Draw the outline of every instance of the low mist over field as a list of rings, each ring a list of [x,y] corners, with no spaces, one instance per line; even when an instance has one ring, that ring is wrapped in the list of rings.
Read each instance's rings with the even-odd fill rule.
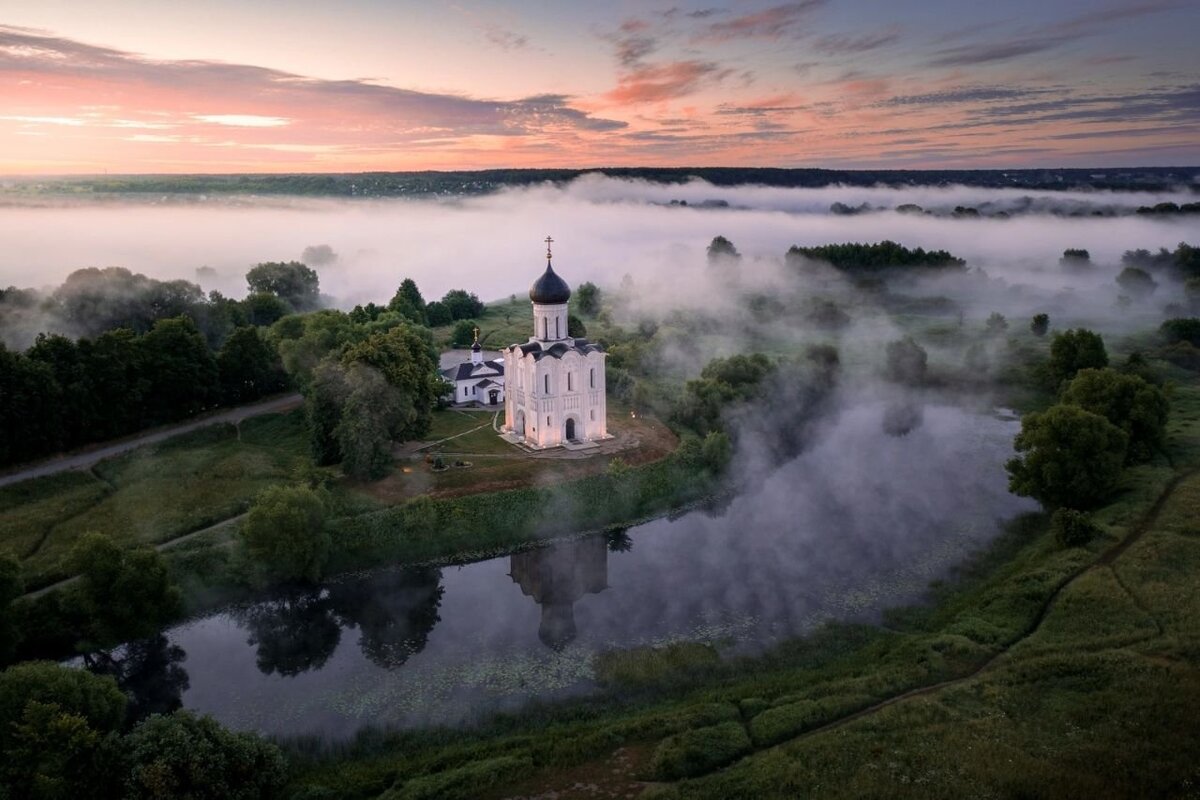
[[[185,279],[236,297],[244,293],[246,269],[258,262],[303,259],[319,271],[322,290],[336,307],[388,300],[402,277],[413,277],[428,297],[463,286],[488,301],[522,293],[539,269],[542,237],[554,235],[559,269],[573,285],[588,280],[615,287],[626,273],[634,278],[642,302],[708,306],[717,301],[705,272],[704,250],[714,234],[728,236],[745,256],[737,271],[744,288],[772,286],[788,247],[891,239],[911,248],[945,249],[1008,284],[1027,282],[1051,293],[1080,282],[1058,269],[1058,259],[1066,248],[1086,248],[1109,282],[1125,249],[1171,247],[1198,234],[1196,215],[1138,216],[1134,209],[1161,202],[1187,203],[1190,192],[1039,192],[961,187],[783,189],[757,186],[716,187],[698,180],[680,186],[590,176],[566,184],[514,189],[472,199],[343,201],[288,198],[220,200],[197,204],[79,203],[56,207],[12,205],[0,217],[0,275],[5,285],[40,288],[56,287],[72,270],[92,266],[122,266],[158,279]],[[953,217],[955,207],[976,208],[984,217]],[[899,213],[895,207],[912,203],[931,213]],[[830,213],[834,203],[863,211],[852,214]],[[1070,216],[1117,212],[1120,216]]]

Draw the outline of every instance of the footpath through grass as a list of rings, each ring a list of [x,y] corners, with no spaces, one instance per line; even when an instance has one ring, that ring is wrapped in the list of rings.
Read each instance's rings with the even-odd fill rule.
[[[1175,391],[1169,458],[1130,470],[1113,502],[1095,515],[1105,535],[1084,548],[1063,549],[1054,542],[1043,514],[1022,518],[956,581],[939,587],[930,606],[893,613],[885,627],[835,625],[755,659],[723,659],[699,644],[608,654],[596,665],[609,693],[574,703],[533,708],[480,729],[366,735],[349,748],[306,755],[297,747],[294,786],[322,797],[453,798],[645,796],[657,798],[932,797],[1103,797],[1196,796],[1200,783],[1200,611],[1200,393],[1194,383]]]

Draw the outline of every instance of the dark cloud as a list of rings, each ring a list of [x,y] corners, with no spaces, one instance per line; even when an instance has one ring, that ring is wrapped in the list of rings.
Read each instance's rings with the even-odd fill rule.
[[[785,36],[802,35],[807,32],[796,30],[798,23],[813,11],[826,4],[828,0],[801,0],[776,6],[760,11],[744,14],[725,20],[711,24],[700,38],[717,41],[750,38],[778,39]]]
[[[863,53],[880,48],[895,42],[899,37],[899,31],[894,28],[860,35],[838,34],[833,34],[821,37],[815,40],[812,45],[813,49],[823,54],[833,56],[838,55]]]
[[[1052,89],[991,86],[962,86],[930,93],[896,96],[876,103],[874,107],[936,106],[1004,100],[1013,100],[1049,93]]]
[[[934,58],[927,62],[930,66],[959,67],[1005,61],[1054,49],[1078,37],[1062,35],[1060,36],[1026,37],[1001,42],[987,43],[975,43],[947,48],[938,51]]]
[[[1086,31],[1112,23],[1132,18],[1190,7],[1194,7],[1194,3],[1177,0],[1138,0],[1134,2],[1118,3],[1107,8],[1090,11],[1073,17],[1051,26],[1050,30],[1072,33]]]

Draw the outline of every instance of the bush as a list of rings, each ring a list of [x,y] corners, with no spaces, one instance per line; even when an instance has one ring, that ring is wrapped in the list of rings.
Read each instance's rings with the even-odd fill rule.
[[[276,486],[267,489],[259,495],[242,528],[242,540],[249,556],[268,573],[279,578],[317,580],[321,577],[330,551],[330,538],[324,527],[327,511],[324,494],[305,486]]]
[[[841,697],[829,697],[812,700],[803,700],[768,709],[754,717],[750,723],[750,732],[755,745],[764,746],[776,744],[818,727],[871,704],[874,698],[864,695],[850,695]]]
[[[395,787],[381,795],[379,800],[464,800],[477,797],[489,788],[518,778],[528,773],[534,765],[529,757],[503,756],[466,764],[460,767],[411,779],[399,787]]]
[[[703,774],[724,766],[749,752],[753,747],[742,723],[732,721],[713,726],[685,731],[662,741],[655,750],[650,767],[656,779],[670,781]]]
[[[1056,388],[1062,381],[1069,380],[1081,369],[1092,368],[1100,369],[1108,366],[1108,357],[1102,338],[1094,332],[1082,328],[1068,330],[1053,337],[1050,348],[1050,358],[1048,367]]]
[[[1200,346],[1200,318],[1194,317],[1190,318],[1178,318],[1166,320],[1160,327],[1160,333],[1169,345],[1180,342],[1186,342],[1194,346]]]
[[[1087,411],[1103,416],[1129,436],[1128,462],[1133,463],[1148,460],[1154,448],[1161,446],[1164,440],[1170,403],[1162,389],[1149,383],[1141,377],[1107,369],[1081,369],[1063,392],[1062,402],[1078,406]]]
[[[137,726],[125,739],[129,770],[126,797],[132,800],[139,798],[173,798],[251,800],[275,796],[286,782],[286,764],[279,748],[250,734],[230,732],[208,716],[198,717],[186,711],[179,711],[169,716],[153,715]]]
[[[1013,444],[1020,455],[1005,464],[1010,477],[1010,490],[1019,495],[1032,497],[1049,507],[1068,506],[1078,508],[1091,507],[1106,499],[1121,474],[1127,451],[1128,435],[1104,417],[1070,405],[1058,404],[1043,412],[1030,413],[1023,418],[1021,430]]]
[[[1031,332],[1036,336],[1042,337],[1047,333],[1049,324],[1049,316],[1044,313],[1038,313],[1032,319],[1030,325]]]
[[[1067,548],[1084,546],[1101,533],[1099,528],[1086,513],[1072,509],[1060,508],[1054,512],[1051,518],[1051,529],[1057,543],[1062,547]]]

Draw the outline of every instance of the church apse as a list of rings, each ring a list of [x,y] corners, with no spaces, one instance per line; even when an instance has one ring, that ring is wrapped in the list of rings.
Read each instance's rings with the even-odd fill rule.
[[[541,619],[538,632],[540,640],[548,647],[559,651],[577,637],[577,629],[574,614],[574,604],[585,595],[602,592],[608,585],[607,561],[608,549],[606,538],[594,536],[514,554],[510,561],[510,576],[526,596],[531,596],[541,609]]]

